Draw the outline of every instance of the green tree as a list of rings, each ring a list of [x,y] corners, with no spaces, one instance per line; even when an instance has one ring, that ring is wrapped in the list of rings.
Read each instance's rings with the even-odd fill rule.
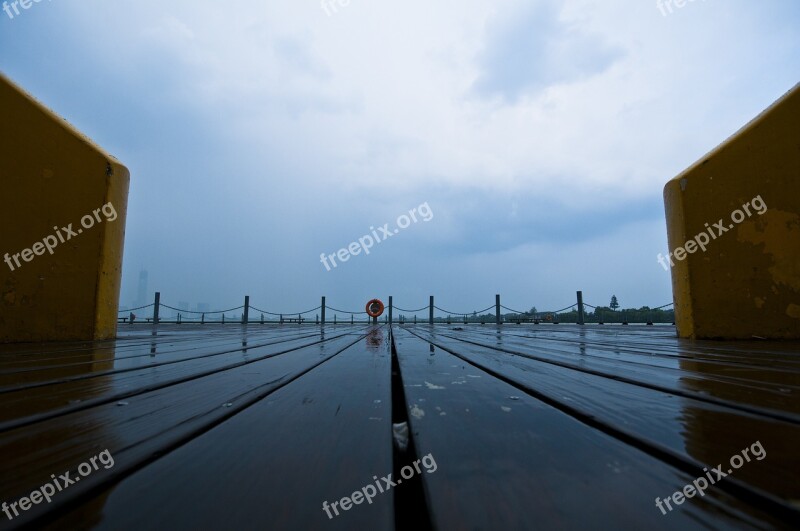
[[[612,297],[609,306],[612,310],[616,311],[619,306],[620,306],[618,302],[617,298],[614,294]]]

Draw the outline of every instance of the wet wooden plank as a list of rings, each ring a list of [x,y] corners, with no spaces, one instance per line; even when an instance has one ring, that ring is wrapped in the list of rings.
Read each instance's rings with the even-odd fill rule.
[[[373,475],[384,476],[392,471],[390,350],[388,328],[380,327],[335,357],[200,436],[97,495],[51,525],[55,529],[73,528],[87,521],[97,521],[97,529],[356,529],[389,530],[394,528],[393,495],[387,492],[335,515],[330,508],[330,519],[321,504],[335,502],[373,482]],[[102,505],[101,514],[94,512]]]
[[[694,360],[752,363],[755,356],[760,363],[775,367],[783,367],[800,371],[800,342],[737,341],[733,342],[705,341],[694,341],[677,338],[674,327],[668,327],[665,331],[658,326],[653,327],[632,325],[626,327],[589,325],[581,327],[573,325],[562,325],[558,326],[526,327],[503,326],[502,336],[509,339],[518,337],[535,341],[539,345],[562,342],[568,345],[582,344],[615,353],[625,353],[640,354],[644,351],[651,357],[665,356],[669,359],[685,357]],[[470,326],[468,331],[475,334],[494,335],[493,327],[478,327]]]
[[[277,342],[286,339],[306,337],[315,332],[307,328],[305,331],[285,331],[269,333],[232,333],[226,334],[212,333],[206,334],[201,331],[190,336],[176,339],[174,335],[169,333],[153,336],[149,341],[141,343],[122,339],[115,342],[100,342],[92,344],[85,344],[78,348],[40,352],[22,355],[15,353],[0,353],[0,389],[32,382],[46,382],[52,379],[63,379],[71,374],[82,375],[91,374],[98,362],[114,360],[114,369],[118,370],[136,366],[144,366],[159,362],[190,358],[207,353],[223,351],[225,346],[235,346],[241,343],[243,338],[253,344],[263,341]]]
[[[157,362],[150,366],[140,368],[96,370],[84,378],[73,375],[46,385],[22,385],[17,388],[0,389],[2,400],[0,407],[0,432],[32,422],[37,422],[90,407],[124,399],[146,391],[154,390],[240,366],[244,366],[266,358],[319,342],[323,340],[318,333],[286,341],[237,342],[219,346],[210,351],[199,350],[194,357],[166,362]],[[346,332],[337,332],[339,337]]]
[[[77,497],[107,481],[124,477],[156,457],[187,442],[333,357],[364,337],[359,329],[351,329],[352,334],[338,335],[317,344],[298,348],[288,353],[133,396],[122,404],[108,403],[54,418],[0,434],[0,454],[6,457],[0,461],[0,475],[4,480],[0,487],[0,499],[17,499],[39,485],[52,474],[69,470],[103,449],[110,450],[116,461],[115,466],[102,474],[89,476],[80,486],[61,493],[46,509],[53,510],[67,506]],[[41,514],[32,511],[25,516],[31,518]]]
[[[526,357],[539,362],[570,368],[621,381],[630,382],[686,397],[699,399],[757,414],[800,423],[800,372],[792,370],[779,370],[766,365],[755,367],[756,356],[751,356],[752,363],[747,367],[732,365],[728,374],[720,374],[719,370],[703,372],[707,368],[690,359],[677,359],[668,367],[640,362],[646,355],[647,342],[644,334],[635,362],[629,354],[626,359],[610,359],[595,352],[579,337],[571,344],[562,343],[562,348],[556,350],[536,339],[509,338],[502,330],[489,335],[478,330],[474,327],[457,327],[463,330],[438,330],[439,336],[452,338],[500,353]]]
[[[783,349],[776,349],[773,342],[701,342],[679,339],[672,334],[667,335],[652,327],[628,328],[610,334],[602,332],[609,330],[593,325],[582,327],[568,325],[560,327],[561,333],[549,333],[545,331],[520,329],[506,326],[501,335],[508,341],[523,339],[523,344],[530,344],[531,340],[540,347],[554,348],[560,344],[570,353],[576,345],[592,349],[593,355],[615,359],[623,359],[630,354],[632,361],[670,367],[677,360],[687,359],[695,362],[722,365],[766,366],[779,370],[786,369],[790,372],[800,372],[800,344],[785,341]],[[490,337],[494,334],[485,328],[468,327],[470,335]]]
[[[434,523],[442,529],[571,529],[594,528],[599,524],[608,529],[695,529],[743,526],[781,525],[772,516],[718,489],[707,491],[705,496],[663,516],[654,504],[655,496],[667,497],[695,477],[576,419],[403,330],[397,328],[395,338],[417,455],[433,454],[439,466],[435,473],[423,475]]]
[[[586,417],[614,428],[645,445],[667,451],[689,462],[699,463],[698,470],[705,466],[710,469],[758,441],[770,457],[757,460],[735,472],[736,479],[788,501],[800,498],[799,467],[797,445],[800,440],[800,424],[785,422],[663,392],[509,354],[503,354],[452,338],[448,332],[414,329],[414,333],[470,362],[487,369],[542,395],[553,403],[560,403]],[[702,428],[690,420],[702,418]],[[466,379],[463,384],[469,387],[470,381]]]
[[[736,480],[788,499],[796,494],[800,467],[794,405],[800,361],[794,344],[684,342],[658,327],[470,326],[408,328],[440,347],[398,331],[399,349],[419,455],[432,454],[438,465],[436,472],[422,475],[435,522],[441,529],[595,527],[600,523],[618,528],[781,527],[787,521],[766,513],[736,492],[721,487],[663,517],[654,504],[656,494],[663,499],[695,478],[684,468],[643,449],[648,443],[713,466],[759,436],[768,456],[736,471]],[[115,342],[31,345],[0,352],[0,407],[43,412],[54,411],[54,416],[0,432],[0,500],[14,500],[30,488],[108,448],[117,465],[48,505],[47,510],[74,511],[55,528],[150,528],[165,520],[174,526],[261,527],[273,522],[300,528],[390,528],[392,495],[406,513],[424,508],[394,493],[373,504],[359,506],[328,522],[320,502],[345,496],[392,471],[388,400],[371,406],[387,414],[363,420],[369,391],[387,393],[386,356],[363,352],[371,343],[359,335],[365,326],[308,327],[162,326],[157,337],[136,329]],[[80,400],[83,405],[72,411],[60,410],[64,400]],[[295,348],[285,354],[259,359],[281,345]],[[786,415],[785,420],[758,414],[758,408]],[[169,514],[172,497],[180,500],[181,508]],[[629,433],[628,438],[603,428],[604,424]],[[217,360],[246,363],[225,369]],[[134,390],[117,406],[118,392]],[[145,507],[144,515],[131,514],[131,507]],[[319,333],[319,345],[303,344]]]

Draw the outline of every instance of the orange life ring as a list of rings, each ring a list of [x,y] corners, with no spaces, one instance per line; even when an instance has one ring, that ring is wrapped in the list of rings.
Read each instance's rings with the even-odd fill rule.
[[[373,299],[366,304],[366,312],[370,317],[376,318],[382,315],[384,311],[385,307],[382,301],[378,299]],[[377,309],[373,308],[377,305]]]

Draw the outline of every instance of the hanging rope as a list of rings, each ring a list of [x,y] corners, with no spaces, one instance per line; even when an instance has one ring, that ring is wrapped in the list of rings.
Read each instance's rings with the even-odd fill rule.
[[[407,310],[399,307],[395,305],[392,306],[393,310],[397,310],[401,312],[410,313],[414,314],[420,312],[424,310],[428,310],[429,309],[429,305],[428,305],[416,310]]]
[[[154,306],[154,302],[150,304],[145,306],[143,306],[136,308],[124,310],[119,310],[118,313],[122,313],[131,312],[147,308],[152,307]]]
[[[181,313],[201,315],[204,314],[206,315],[221,314],[242,309],[244,308],[244,305],[238,307],[225,310],[221,311],[212,311],[202,312],[185,310],[176,308],[162,303],[160,306]]]

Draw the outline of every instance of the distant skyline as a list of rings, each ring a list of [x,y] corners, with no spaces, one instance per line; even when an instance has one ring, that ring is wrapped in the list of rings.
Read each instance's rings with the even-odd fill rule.
[[[42,2],[9,18],[0,11],[0,70],[117,157],[131,172],[121,303],[129,307],[138,296],[140,270],[147,269],[147,296],[158,290],[167,304],[202,302],[219,309],[239,306],[247,294],[256,306],[273,311],[301,311],[317,305],[324,294],[332,307],[360,309],[369,298],[393,296],[398,307],[421,307],[432,293],[441,307],[468,312],[487,307],[499,292],[506,307],[552,309],[570,305],[580,289],[590,304],[605,305],[615,294],[623,307],[658,306],[672,301],[670,275],[655,259],[667,251],[662,186],[746,124],[800,80],[800,3],[790,0],[756,3],[743,0],[692,2],[670,11],[657,2],[512,0],[498,4],[474,1],[374,3],[240,1],[234,5],[208,1],[88,0],[80,2]],[[426,203],[435,215],[429,222],[397,224],[412,209]],[[380,246],[351,245],[371,234],[381,235]],[[320,255],[336,258],[336,267],[325,267]]]

